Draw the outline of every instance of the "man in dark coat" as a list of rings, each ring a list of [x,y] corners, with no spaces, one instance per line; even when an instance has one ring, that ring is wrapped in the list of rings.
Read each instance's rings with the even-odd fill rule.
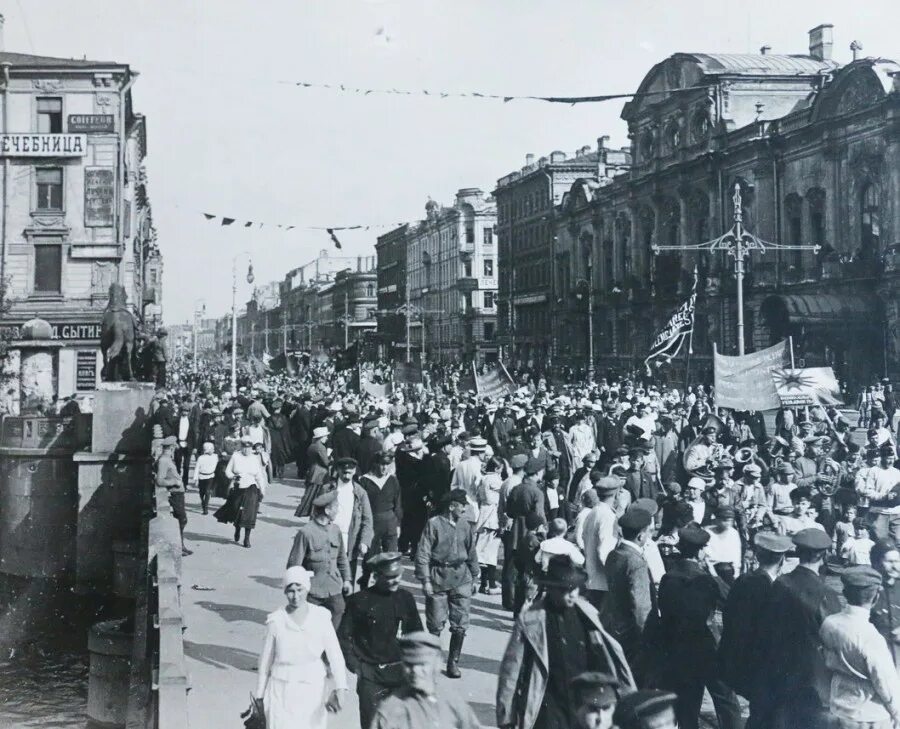
[[[739,577],[730,589],[727,600],[722,612],[723,628],[718,655],[723,680],[736,692],[750,701],[750,714],[745,729],[758,726],[758,708],[754,705],[760,699],[757,681],[768,668],[762,662],[760,651],[760,637],[770,628],[763,622],[763,613],[771,594],[773,585],[783,566],[786,552],[794,547],[789,537],[767,532],[758,532],[754,539],[755,551],[759,565],[759,569]]]
[[[342,458],[352,458],[358,461],[361,427],[358,414],[354,413],[346,414],[345,423],[341,426],[336,426],[331,439],[333,451],[332,456],[335,460]]]
[[[658,600],[660,614],[658,623],[644,633],[644,648],[656,653],[657,660],[647,664],[660,672],[656,679],[659,686],[677,694],[676,712],[680,729],[698,729],[704,687],[708,690],[712,698],[720,729],[738,729],[741,725],[740,707],[732,690],[722,682],[718,672],[715,640],[707,624],[720,598],[718,582],[698,563],[698,555],[709,539],[709,533],[695,525],[679,529],[678,556],[660,582]]]
[[[819,573],[832,542],[823,529],[808,528],[797,532],[793,537],[799,561],[798,567],[775,580],[761,619],[767,630],[758,634],[761,656],[757,677],[759,688],[755,725],[783,729],[818,729],[827,726],[827,718],[820,691],[828,688],[822,685],[825,669],[819,632],[825,618],[841,610],[838,594],[827,585]]]
[[[627,659],[633,670],[637,667],[640,641],[644,626],[653,608],[652,588],[649,567],[643,555],[643,546],[650,537],[654,518],[644,509],[632,505],[618,521],[622,538],[608,556],[604,565],[609,587],[607,597],[602,603],[599,615],[602,624],[621,645]]]
[[[387,472],[388,467],[394,460],[393,453],[381,452],[374,460],[370,470],[359,478],[359,483],[368,496],[373,518],[373,537],[370,550],[370,555],[376,555],[382,552],[393,552],[397,550],[400,525],[403,517],[402,502],[399,483],[396,476]],[[370,571],[369,560],[363,566],[360,586],[364,588],[368,586]]]
[[[357,460],[359,464],[359,470],[360,474],[368,473],[371,469],[378,455],[382,453],[382,445],[375,436],[378,429],[378,423],[377,419],[369,419],[364,422],[362,428],[362,434],[357,447],[358,455]]]
[[[300,397],[300,404],[291,414],[289,423],[291,439],[299,478],[304,478],[307,469],[306,458],[306,453],[311,441],[313,425],[313,414],[310,407],[311,401],[309,395],[305,394]]]
[[[428,517],[427,504],[429,485],[426,480],[427,474],[427,464],[425,460],[425,447],[420,436],[414,430],[398,448],[395,458],[396,474],[400,487],[403,506],[403,515],[398,547],[401,552],[409,551],[414,556],[423,529]]]
[[[449,434],[443,433],[433,436],[427,443],[429,453],[425,458],[424,466],[425,472],[425,483],[428,489],[428,497],[433,507],[440,503],[443,498],[449,493],[451,487],[452,469],[447,451],[453,445],[453,439]]]
[[[511,534],[509,540],[509,547],[511,552],[515,552],[519,541],[527,531],[525,519],[530,512],[544,517],[544,491],[541,487],[543,475],[543,463],[538,459],[530,458],[525,465],[525,477],[521,483],[512,488],[506,498],[505,507],[506,515],[512,519]]]

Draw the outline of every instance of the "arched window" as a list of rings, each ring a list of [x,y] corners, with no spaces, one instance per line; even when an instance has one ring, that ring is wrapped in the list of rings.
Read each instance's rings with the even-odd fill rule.
[[[653,159],[655,151],[655,143],[653,131],[648,129],[643,132],[640,138],[640,157],[643,162],[648,162]]]
[[[616,234],[615,238],[617,249],[614,256],[616,261],[614,265],[616,269],[615,279],[620,280],[631,274],[631,256],[630,241],[631,223],[629,218],[624,213],[617,216],[615,225],[616,229]]]
[[[695,144],[699,144],[707,140],[710,130],[709,117],[706,110],[699,110],[693,116],[691,122],[691,141]]]
[[[861,238],[861,244],[860,259],[871,261],[876,257],[880,248],[880,192],[877,184],[869,182],[862,189],[860,204]]]
[[[681,138],[681,131],[679,123],[672,119],[665,128],[664,140],[666,153],[670,155],[675,153],[680,146]]]
[[[367,284],[366,291],[366,296],[370,298],[375,296],[375,292],[374,285],[370,283],[371,284]]]

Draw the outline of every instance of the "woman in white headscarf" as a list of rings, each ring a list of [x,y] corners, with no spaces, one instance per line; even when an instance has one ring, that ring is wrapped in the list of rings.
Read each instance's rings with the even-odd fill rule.
[[[267,729],[325,729],[327,712],[338,712],[346,701],[347,679],[344,659],[332,624],[331,613],[325,608],[307,603],[312,573],[300,566],[287,568],[284,578],[284,590],[288,605],[268,615],[266,639],[259,661],[256,697],[263,700]],[[326,694],[326,664],[323,653],[333,676],[334,688]]]

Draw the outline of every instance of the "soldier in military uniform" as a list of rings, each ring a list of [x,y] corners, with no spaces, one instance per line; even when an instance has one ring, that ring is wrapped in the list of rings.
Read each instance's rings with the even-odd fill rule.
[[[416,576],[422,584],[426,599],[426,623],[428,631],[439,637],[449,616],[451,639],[446,672],[448,677],[460,678],[458,663],[469,621],[471,595],[480,575],[471,522],[464,518],[468,504],[465,490],[452,489],[442,513],[428,520],[418,545],[415,563]]]
[[[369,728],[376,707],[380,701],[403,684],[403,671],[398,640],[398,630],[405,634],[423,631],[413,594],[399,587],[402,571],[400,552],[383,552],[368,559],[365,567],[376,576],[372,586],[349,597],[338,632],[338,636],[348,669],[357,675],[357,691],[359,698],[361,727]]]
[[[337,490],[331,490],[316,497],[312,503],[312,518],[298,530],[287,564],[287,568],[299,565],[312,572],[311,588],[307,599],[310,603],[328,608],[331,613],[335,630],[339,626],[345,609],[344,595],[350,594],[352,587],[350,570],[346,550],[339,527],[333,523],[337,510]]]
[[[438,696],[436,681],[441,649],[439,637],[422,631],[403,636],[399,641],[402,666],[403,686],[379,704],[369,729],[421,729],[425,727],[439,727],[443,729],[479,729],[480,723],[467,703],[454,695]]]

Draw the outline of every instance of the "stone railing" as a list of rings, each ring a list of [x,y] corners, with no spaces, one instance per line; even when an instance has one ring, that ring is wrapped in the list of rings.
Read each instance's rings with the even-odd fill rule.
[[[188,729],[187,693],[190,688],[185,659],[183,635],[185,625],[181,599],[181,544],[178,522],[172,515],[166,488],[156,488],[153,496],[152,515],[146,525],[146,570],[143,583],[138,585],[135,613],[134,645],[131,666],[132,674],[127,729]]]

